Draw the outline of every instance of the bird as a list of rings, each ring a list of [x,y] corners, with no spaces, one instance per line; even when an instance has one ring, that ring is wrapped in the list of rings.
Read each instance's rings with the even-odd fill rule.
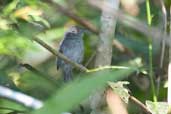
[[[70,26],[66,32],[65,31],[64,37],[59,46],[58,51],[59,52],[63,54],[70,59],[70,60],[79,64],[83,61],[84,53],[84,40],[83,42],[84,29],[78,26],[73,25],[75,26]],[[67,82],[73,79],[73,66],[70,64],[66,62],[60,58],[58,56],[56,64],[57,67],[57,71],[59,69],[61,69],[61,70],[63,74],[64,83],[65,82]]]

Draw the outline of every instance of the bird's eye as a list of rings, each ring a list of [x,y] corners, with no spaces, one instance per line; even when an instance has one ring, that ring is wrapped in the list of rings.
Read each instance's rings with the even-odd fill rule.
[[[77,28],[73,27],[71,29],[71,33],[73,33],[77,34],[78,32]]]
[[[77,30],[74,30],[71,32],[76,34],[77,32]]]
[[[78,32],[74,30],[70,31],[73,33],[77,33]]]

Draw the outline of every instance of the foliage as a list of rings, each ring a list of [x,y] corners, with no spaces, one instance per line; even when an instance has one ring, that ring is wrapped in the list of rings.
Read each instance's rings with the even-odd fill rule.
[[[21,110],[28,111],[28,113],[37,114],[61,113],[65,111],[73,111],[85,100],[97,90],[102,90],[106,87],[109,86],[113,88],[113,82],[108,83],[108,81],[112,81],[125,80],[131,83],[128,86],[133,96],[139,99],[143,102],[145,102],[149,110],[153,110],[155,104],[150,101],[146,101],[147,99],[151,100],[154,96],[151,90],[149,89],[151,84],[150,80],[148,76],[151,75],[151,80],[153,80],[155,88],[157,100],[162,101],[166,99],[166,88],[163,87],[167,79],[163,76],[159,84],[155,82],[158,78],[156,76],[160,77],[160,75],[165,76],[167,71],[165,67],[160,71],[158,71],[160,58],[160,42],[156,41],[152,41],[151,43],[153,50],[148,50],[149,42],[146,36],[138,31],[125,26],[124,24],[119,23],[117,24],[115,38],[124,48],[123,50],[114,45],[113,48],[112,62],[111,66],[107,66],[99,69],[93,69],[94,59],[86,67],[92,70],[86,74],[76,70],[75,72],[74,80],[67,84],[63,83],[60,71],[56,71],[55,63],[56,59],[51,53],[32,40],[33,37],[37,36],[56,50],[60,43],[64,35],[65,30],[72,24],[79,24],[76,22],[58,9],[59,8],[52,7],[49,0],[0,0],[0,62],[1,60],[0,69],[0,85],[6,86],[14,90],[24,93],[41,100],[44,102],[44,107],[38,110],[32,112],[26,107],[21,106],[17,103],[1,98],[0,101],[0,106]],[[78,0],[55,0],[55,2],[66,8],[78,16],[89,22],[97,28],[101,28],[100,19],[101,14],[100,10],[89,4],[88,1]],[[86,51],[83,65],[87,64],[87,62],[96,51],[96,47],[98,42],[98,36],[95,34],[90,32],[85,34],[84,38],[85,44],[85,51]],[[151,11],[150,18],[150,26],[153,26],[162,30],[161,26],[163,26],[161,9],[157,4],[158,4],[156,0],[150,2]],[[144,22],[146,22],[146,2],[139,3],[135,2],[132,7],[137,10],[138,13],[134,16]],[[35,73],[21,66],[20,63],[28,63],[41,72],[41,73]],[[131,61],[138,57],[144,62],[140,65],[136,66]],[[122,3],[120,8],[130,15],[132,10],[126,10],[130,7],[127,3],[127,8]],[[52,78],[56,84],[55,86],[40,74],[46,75]],[[124,82],[123,81],[118,89],[121,91],[115,93],[129,92],[123,87]],[[139,113],[141,110],[132,108],[128,108],[129,112]],[[164,0],[167,9],[169,9],[171,4],[170,0]],[[0,113],[8,113],[12,110],[4,110],[0,108]],[[129,107],[134,107],[132,104],[128,103]],[[156,107],[161,107],[166,106],[162,104]],[[164,113],[166,109],[162,108]],[[135,66],[132,70],[131,66]],[[166,58],[169,55],[165,54]],[[122,69],[120,68],[126,66]]]
[[[35,114],[40,114],[55,113],[59,113],[59,114],[66,111],[66,110],[70,110],[74,107],[78,106],[79,103],[85,99],[91,94],[95,92],[96,90],[101,89],[106,85],[106,81],[115,81],[124,77],[130,74],[133,70],[132,70],[128,69],[130,70],[126,70],[110,71],[109,70],[97,72],[90,74],[83,75],[84,78],[80,79],[77,79],[70,83],[66,85],[65,85],[60,89],[57,92],[51,99],[46,102],[44,107],[41,109],[34,112],[32,113]],[[58,106],[58,108],[55,107]],[[98,77],[98,81],[97,79]],[[78,94],[79,92],[79,96]]]

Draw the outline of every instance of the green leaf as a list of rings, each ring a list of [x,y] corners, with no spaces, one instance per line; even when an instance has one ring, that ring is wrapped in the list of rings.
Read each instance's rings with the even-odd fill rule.
[[[20,0],[13,0],[10,4],[5,7],[3,11],[4,15],[9,15],[16,7],[19,1]]]
[[[64,34],[64,30],[62,26],[61,28],[57,28],[49,29],[38,34],[37,36],[41,38],[46,40],[53,41],[56,39],[58,39],[62,38]]]
[[[62,112],[66,112],[72,109],[77,106],[82,101],[87,98],[90,94],[94,93],[97,89],[101,89],[106,86],[106,82],[111,81],[115,81],[120,80],[126,77],[130,74],[136,70],[130,69],[121,69],[119,70],[105,70],[97,72],[89,73],[87,73],[81,76],[79,76],[83,78],[79,78],[65,85],[54,94],[51,99],[50,99],[45,102],[44,107],[40,109],[33,112],[32,114],[61,114]],[[136,62],[134,60],[134,66],[136,66]]]
[[[31,46],[33,45],[31,41],[30,43],[29,40],[24,37],[23,36],[19,34],[14,31],[10,30],[3,30],[5,31],[0,31],[0,54],[12,55],[18,57],[19,57],[23,56],[26,50],[33,47]]]
[[[5,30],[6,30],[10,29],[10,25],[9,27],[10,24],[10,21],[6,19],[4,19],[0,17],[0,29]]]
[[[15,102],[10,101],[5,99],[0,99],[0,106],[5,108],[18,110],[21,111],[26,111],[29,109],[27,109],[23,106]],[[0,114],[11,114],[11,111],[13,110],[6,110],[2,108],[0,110]],[[17,114],[19,114],[18,112]]]
[[[129,84],[129,82],[127,81],[119,81],[115,83],[113,82],[108,82],[109,86],[113,89],[114,92],[118,94],[125,103],[128,103],[129,99],[129,95],[130,96],[128,92],[129,92],[128,89],[127,89],[123,86]]]
[[[33,21],[37,22],[41,22],[42,23],[48,28],[50,28],[50,24],[47,22],[49,21],[47,21],[43,18],[39,16],[34,15],[30,15],[33,20]]]
[[[168,113],[169,105],[168,106],[167,102],[158,102],[146,101],[146,105],[149,110],[152,114],[167,114]]]
[[[0,70],[0,85],[2,85],[16,90],[17,88],[13,81],[9,78],[5,72]]]

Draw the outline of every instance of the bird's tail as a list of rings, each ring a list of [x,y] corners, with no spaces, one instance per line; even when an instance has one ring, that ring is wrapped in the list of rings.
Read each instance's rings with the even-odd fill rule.
[[[72,68],[71,67],[67,67],[63,72],[64,77],[64,81],[67,82],[71,80],[72,80]]]

